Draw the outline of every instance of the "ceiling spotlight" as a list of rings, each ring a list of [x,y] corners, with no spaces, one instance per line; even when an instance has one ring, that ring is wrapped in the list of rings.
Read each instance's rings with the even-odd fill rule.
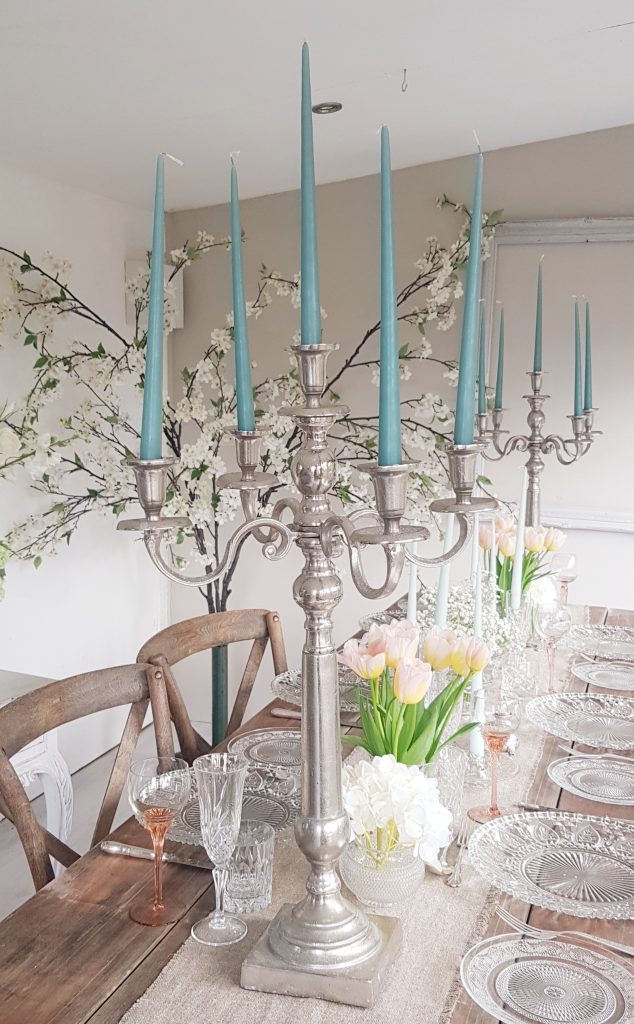
[[[342,103],[334,101],[329,101],[316,104],[312,107],[312,112],[315,114],[330,114],[338,112],[342,109]]]

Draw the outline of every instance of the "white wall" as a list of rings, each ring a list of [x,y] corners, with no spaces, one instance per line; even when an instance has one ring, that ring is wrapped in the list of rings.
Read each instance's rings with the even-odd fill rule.
[[[9,563],[5,599],[0,605],[1,668],[55,678],[87,670],[133,661],[142,642],[168,620],[168,588],[151,565],[143,547],[133,536],[116,532],[114,518],[91,518],[82,524],[69,546],[36,570],[29,564]],[[79,294],[119,329],[124,329],[124,260],[141,254],[151,234],[151,211],[137,209],[0,166],[0,244],[19,250],[27,249],[34,258],[48,250],[73,262],[72,282]],[[90,721],[86,727],[65,727],[59,743],[73,769],[95,757],[119,739],[121,715],[115,712]],[[0,354],[0,400],[20,398],[33,361],[33,350],[5,335]],[[12,521],[45,505],[21,476],[15,484],[0,483],[0,528],[3,532]],[[50,406],[51,416],[63,414],[64,402],[73,400],[72,394]],[[82,328],[78,321],[69,328],[78,333]],[[1,281],[2,294],[7,286]]]
[[[631,155],[634,144],[634,126],[486,153],[484,203],[487,210],[503,208],[506,220],[570,217],[633,216]],[[368,177],[322,186],[317,189],[321,299],[329,315],[324,325],[324,340],[339,343],[342,351],[331,359],[334,368],[379,315],[379,178]],[[584,481],[595,505],[603,479],[600,469],[603,450],[616,443],[614,422],[621,426],[624,453],[633,447],[625,391],[633,379],[623,360],[632,324],[628,287],[606,272],[601,280],[592,280],[597,401],[604,407],[613,405],[610,432],[583,465],[552,478],[548,469],[545,482],[553,502],[561,500],[557,487],[568,488],[568,481]],[[456,200],[470,201],[473,176],[473,158],[463,158],[397,171],[393,177],[397,278],[400,287],[410,278],[430,234],[449,244],[456,236],[460,219],[436,208],[436,198],[444,192]],[[247,295],[253,298],[260,264],[292,274],[299,266],[299,195],[292,192],[245,201],[242,205],[242,223],[247,239],[243,250]],[[222,325],[231,304],[229,253],[219,251],[188,269],[185,278],[185,329],[174,334],[172,352],[172,387],[176,389],[179,370],[198,359],[213,327]],[[301,564],[296,551],[276,565],[264,562],[251,540],[236,574],[231,606],[272,605],[280,611],[286,632],[291,664],[298,665],[303,635],[302,615],[291,598],[291,584]],[[601,534],[600,555],[582,553],[582,579],[572,592],[591,600],[631,606],[627,568],[632,541],[620,534]],[[250,326],[251,349],[258,379],[287,367],[286,349],[299,322],[299,314],[279,304]],[[202,228],[222,237],[230,228],[226,205],[176,213],[170,217],[170,245],[180,245]],[[534,304],[534,275],[524,270],[517,286],[524,304],[507,317],[508,337],[518,340],[517,365],[529,366]],[[349,579],[344,581],[345,597],[335,615],[337,641],[343,640],[372,605],[358,596]],[[511,459],[507,476],[489,465],[490,475],[504,498],[516,499],[521,461]],[[198,595],[175,585],[172,597],[174,619],[204,612]],[[447,392],[441,373],[430,363],[420,364],[409,388]],[[207,664],[190,677],[189,694],[194,710],[209,708]],[[357,409],[377,401],[377,393],[360,373],[352,393],[341,396]],[[458,331],[442,334],[432,331],[430,339],[438,355],[456,357]],[[509,377],[507,394],[519,410],[521,389]],[[544,351],[560,341],[551,337],[559,325],[548,322]],[[585,281],[573,288],[561,281],[556,288],[591,292]],[[266,671],[254,699],[266,699]],[[611,384],[613,374],[622,375],[617,398]],[[456,579],[464,573],[464,561],[454,569]],[[569,395],[571,385],[561,382],[561,393]],[[618,319],[618,342],[612,328]],[[561,409],[555,417],[561,427]]]

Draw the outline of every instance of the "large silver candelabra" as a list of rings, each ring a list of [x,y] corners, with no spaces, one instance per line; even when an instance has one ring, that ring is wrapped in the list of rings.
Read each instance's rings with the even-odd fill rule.
[[[294,598],[306,615],[302,668],[302,804],[294,829],[298,845],[310,866],[305,896],[297,905],[285,904],[242,964],[241,984],[244,988],[327,999],[363,1006],[371,1006],[401,942],[400,922],[387,917],[371,918],[342,896],[336,866],[350,835],[342,800],[338,671],[331,613],[342,598],[342,584],[332,560],[347,550],[353,583],[366,598],[382,598],[394,593],[406,559],[421,567],[447,562],[461,550],[470,535],[472,512],[495,508],[495,501],[473,497],[476,460],[485,443],[446,447],[454,498],[433,502],[432,511],[454,511],[459,524],[459,537],[447,554],[427,559],[414,554],[406,545],[429,537],[427,528],[402,525],[407,503],[407,479],[413,463],[385,467],[366,461],[357,466],[373,480],[377,511],[358,511],[346,517],[332,513],[329,497],[336,475],[336,461],[328,446],[328,433],[345,409],[321,403],[326,381],[326,361],[333,345],[294,346],[305,405],[282,411],[298,425],[302,440],[292,462],[292,475],[300,497],[282,497],[269,518],[257,517],[257,491],[275,484],[276,478],[258,471],[261,438],[257,432],[233,431],[239,472],[222,477],[218,486],[239,490],[246,522],[235,531],[216,570],[203,576],[185,577],[167,562],[161,551],[166,532],[184,523],[161,515],[170,460],[132,461],[144,518],[121,523],[120,528],[142,530],[148,553],[159,570],[170,579],[196,587],[218,578],[244,536],[253,534],[268,559],[281,559],[293,541],[304,555],[304,566],[293,586]],[[386,562],[383,582],[375,587],[368,581],[361,561],[364,548],[382,548]],[[372,521],[364,527],[358,522],[365,516]]]
[[[561,465],[569,465],[577,461],[588,452],[595,438],[600,432],[593,429],[595,409],[584,411],[582,415],[571,415],[572,437],[567,439],[554,434],[544,434],[545,416],[542,406],[549,396],[542,392],[542,372],[530,372],[531,393],[523,396],[529,403],[528,421],[529,433],[525,435],[513,435],[502,441],[503,435],[509,432],[502,430],[504,409],[494,409],[491,414],[477,414],[477,439],[485,444],[483,455],[488,461],[498,461],[515,451],[529,452],[526,464],[528,479],[526,516],[526,526],[541,526],[541,477],[545,464],[543,456],[554,453]]]

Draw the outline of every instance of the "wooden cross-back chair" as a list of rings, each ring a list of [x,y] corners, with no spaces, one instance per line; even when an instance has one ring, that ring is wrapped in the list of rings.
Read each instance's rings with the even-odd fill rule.
[[[158,756],[174,756],[174,750],[169,707],[162,670],[158,666],[139,663],[95,671],[56,681],[23,696],[0,708],[0,812],[16,826],[37,891],[54,878],[51,856],[67,867],[79,858],[79,854],[49,832],[37,821],[28,797],[10,760],[20,750],[30,742],[48,731],[91,714],[129,704],[130,708],[92,837],[91,846],[97,845],[110,831],[149,703],[152,707]]]
[[[197,653],[241,641],[254,640],[228,723],[227,735],[233,733],[241,724],[266,647],[270,640],[274,670],[277,675],[287,670],[287,661],[280,618],[277,612],[264,609],[248,609],[207,614],[177,623],[157,633],[144,644],[137,657],[138,661],[157,665],[163,670],[171,714],[181,746],[181,755],[190,763],[196,757],[209,751],[210,746],[193,727],[172,671],[172,666]]]

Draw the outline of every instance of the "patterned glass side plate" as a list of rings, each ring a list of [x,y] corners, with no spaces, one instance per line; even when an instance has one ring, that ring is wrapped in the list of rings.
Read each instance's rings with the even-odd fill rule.
[[[377,612],[367,615],[359,619],[359,628],[365,632],[369,631],[373,623],[381,625],[388,625],[393,622],[403,619],[406,613],[396,608],[389,611]]]
[[[275,677],[272,682],[271,688],[274,695],[288,702],[301,707],[302,700],[301,685],[301,673],[297,670],[289,670]],[[365,688],[363,680],[359,679],[354,673],[347,669],[339,667],[340,711],[358,713],[357,687]]]
[[[485,939],[468,951],[461,964],[461,981],[470,998],[494,1019],[509,1024],[625,1024],[634,1020],[634,978],[624,965],[607,953],[561,941],[532,939],[507,934]]]
[[[629,762],[624,759],[612,758],[606,755],[600,759],[587,758],[581,755],[561,758],[548,765],[548,774],[555,784],[575,796],[601,803],[628,806],[634,805],[634,761]]]
[[[516,898],[556,912],[580,917],[613,920],[628,920],[634,917],[634,822],[553,811],[519,813],[502,817],[477,827],[469,843],[469,859],[474,867],[489,883]]]
[[[634,698],[603,694],[562,693],[540,695],[526,705],[526,717],[533,723],[552,735],[574,742],[617,750],[634,750]]]
[[[228,744],[228,751],[235,753],[242,753],[249,760],[255,763],[268,766],[279,767],[299,768],[301,764],[300,733],[294,730],[276,729],[258,729],[233,738]]]
[[[574,625],[566,636],[564,643],[566,647],[577,653],[584,653],[588,656],[634,662],[634,630],[625,627],[590,625]]]
[[[571,670],[573,675],[585,683],[602,688],[614,690],[634,691],[634,665],[628,665],[616,662],[612,664],[599,662],[576,663]]]

